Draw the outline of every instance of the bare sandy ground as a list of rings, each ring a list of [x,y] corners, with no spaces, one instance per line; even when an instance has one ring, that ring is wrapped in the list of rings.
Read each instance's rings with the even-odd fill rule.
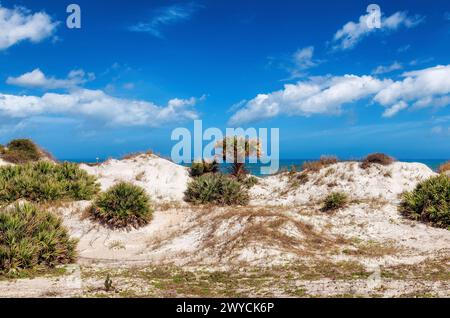
[[[362,169],[357,162],[345,162],[332,165],[317,172],[312,172],[300,183],[293,183],[293,175],[282,174],[261,179],[251,190],[251,204],[246,207],[193,207],[183,202],[183,193],[189,180],[187,169],[155,156],[143,155],[122,161],[112,160],[98,166],[80,165],[83,169],[98,177],[103,190],[121,180],[130,181],[144,187],[153,199],[156,210],[151,223],[143,228],[131,230],[111,230],[86,217],[85,210],[91,202],[74,202],[55,209],[62,217],[72,236],[78,238],[78,263],[69,268],[64,276],[0,282],[0,296],[116,296],[127,297],[140,296],[153,297],[176,296],[321,296],[363,296],[367,297],[418,296],[450,296],[450,231],[436,228],[403,218],[397,211],[399,196],[403,191],[411,190],[420,181],[435,174],[423,164],[398,162],[388,166],[374,165],[368,169]],[[323,212],[320,208],[322,199],[332,191],[342,191],[348,193],[352,201],[347,207],[332,213]],[[114,276],[116,288],[112,294],[104,292],[103,283],[106,272]],[[241,283],[236,285],[222,277],[227,277]],[[190,279],[173,280],[181,275]],[[166,269],[166,275],[160,275],[161,268]],[[206,289],[210,291],[205,295],[199,292]],[[246,270],[256,272],[249,276]],[[197,290],[197,283],[204,287]]]

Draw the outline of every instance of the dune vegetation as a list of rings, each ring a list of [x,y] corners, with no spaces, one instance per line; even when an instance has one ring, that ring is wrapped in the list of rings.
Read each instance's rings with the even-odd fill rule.
[[[75,164],[66,162],[61,164],[57,164],[49,161],[40,161],[33,163],[28,163],[20,165],[7,165],[0,167],[0,203],[9,203],[21,199],[25,199],[34,202],[44,202],[60,200],[90,200],[99,190],[99,186],[96,181],[95,177],[89,175]]]
[[[113,228],[121,228],[132,227],[137,228],[146,224],[151,220],[153,211],[150,198],[145,192],[144,188],[125,182],[120,182],[113,186],[105,192],[100,194],[95,200],[90,209],[90,213],[94,218],[99,220],[104,224]]]
[[[52,268],[58,265],[71,263],[75,260],[76,254],[76,240],[71,239],[67,230],[62,224],[61,219],[51,213],[30,204],[16,204],[14,206],[0,210],[0,274],[13,274],[18,273],[22,270],[36,269],[37,267],[44,268]]]
[[[402,201],[399,208],[401,213],[407,217],[416,220],[426,222],[438,227],[448,228],[450,231],[450,178],[445,175],[440,175],[428,179],[418,184],[414,190],[410,192],[405,192],[402,196]]]

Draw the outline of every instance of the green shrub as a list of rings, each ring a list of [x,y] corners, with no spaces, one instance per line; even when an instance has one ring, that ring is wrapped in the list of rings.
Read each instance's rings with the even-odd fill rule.
[[[28,139],[17,139],[13,140],[7,144],[7,149],[3,152],[2,158],[6,161],[13,163],[20,164],[28,162],[37,161],[42,158],[42,154],[38,146]]]
[[[221,205],[244,205],[248,203],[249,199],[248,189],[235,179],[219,173],[217,174],[206,174],[194,179],[189,183],[186,191],[185,192],[185,201],[196,204],[200,204],[211,203]]]
[[[30,204],[16,204],[15,206],[0,211],[0,273],[5,274],[16,273],[21,270],[28,269],[33,269],[37,267],[53,267],[57,265],[70,263],[75,260],[76,252],[76,240],[71,239],[66,229],[64,228],[60,219],[51,213],[37,209],[36,207]]]
[[[385,154],[381,153],[372,153],[374,154],[370,154],[364,159],[363,160],[361,166],[364,170],[365,169],[369,167],[373,164],[388,165],[392,164],[394,162],[393,158]]]
[[[432,177],[418,184],[414,190],[410,192],[405,192],[402,196],[402,201],[399,207],[400,212],[405,216],[412,219],[430,223],[438,227],[450,228],[450,178],[445,175],[440,175],[438,176]]]
[[[191,166],[190,169],[190,175],[193,177],[197,177],[207,173],[217,173],[219,170],[219,164],[216,160],[210,161],[211,162],[203,160],[201,161],[194,161]]]
[[[93,217],[99,220],[104,224],[114,228],[137,227],[147,224],[151,220],[152,216],[153,210],[150,204],[150,199],[143,188],[126,182],[120,182],[109,189],[105,192],[100,194],[93,204],[90,210]]]
[[[99,186],[96,182],[95,177],[89,175],[75,164],[71,163],[56,164],[48,161],[39,161],[39,162],[13,166],[8,165],[0,167],[0,203],[8,203],[13,202],[19,199],[25,199],[35,202],[42,202],[60,200],[90,200],[95,194],[99,192]]]
[[[249,176],[240,181],[242,185],[248,189],[252,188],[254,186],[258,183],[258,178],[254,176]]]
[[[0,155],[3,155],[6,151],[5,146],[1,144],[0,145]]]
[[[348,200],[348,198],[346,194],[341,192],[332,192],[326,196],[325,201],[324,199],[322,210],[325,211],[330,211],[337,210],[343,208],[347,204]]]

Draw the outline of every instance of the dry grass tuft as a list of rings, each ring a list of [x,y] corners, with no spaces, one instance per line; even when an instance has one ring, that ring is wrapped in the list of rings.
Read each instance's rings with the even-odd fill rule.
[[[450,170],[450,161],[448,161],[444,163],[439,166],[438,171],[440,173],[448,173]]]
[[[149,149],[149,150],[142,152],[138,152],[130,153],[125,155],[120,159],[124,160],[128,160],[135,159],[140,156],[145,155],[149,156],[154,154],[154,152],[153,151]]]
[[[378,164],[386,166],[391,164],[395,161],[394,160],[393,158],[385,154],[381,153],[372,153],[374,154],[370,154],[365,158],[364,158],[361,164],[361,168],[365,169],[369,168],[372,164]]]
[[[227,209],[218,213],[210,214],[198,214],[199,219],[196,223],[206,227],[205,234],[202,239],[202,251],[208,250],[217,256],[219,260],[230,259],[238,257],[244,249],[250,249],[258,253],[259,246],[264,248],[300,256],[311,256],[320,253],[326,253],[332,250],[336,250],[336,245],[347,243],[345,239],[336,237],[315,229],[313,225],[297,219],[292,216],[264,208],[250,207],[235,209]],[[225,227],[233,230],[224,235]]]
[[[310,161],[304,162],[302,166],[302,170],[306,171],[317,172],[321,170],[322,168],[335,164],[339,162],[338,158],[335,156],[321,156],[320,160],[316,161]]]

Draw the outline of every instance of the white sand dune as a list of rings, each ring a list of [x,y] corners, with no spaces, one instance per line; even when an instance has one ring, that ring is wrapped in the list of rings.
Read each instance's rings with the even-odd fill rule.
[[[294,185],[289,183],[289,174],[286,173],[262,179],[251,191],[253,204],[305,204],[320,200],[329,193],[333,191],[343,191],[353,199],[382,199],[394,202],[398,201],[398,195],[405,191],[413,190],[417,183],[436,174],[426,165],[419,163],[396,162],[387,166],[375,164],[366,169],[361,168],[359,162],[341,162],[324,168],[317,172],[307,172],[307,180],[302,184]],[[299,176],[300,172],[295,174]]]
[[[367,169],[360,168],[358,162],[341,162],[308,174],[308,181],[296,187],[290,185],[287,173],[260,179],[258,184],[251,189],[251,203],[249,207],[192,207],[183,202],[183,193],[190,178],[186,168],[153,155],[142,155],[131,159],[109,161],[97,166],[80,165],[83,169],[98,177],[103,189],[123,180],[143,186],[156,201],[156,210],[153,221],[147,226],[137,230],[125,231],[107,229],[88,219],[80,220],[80,215],[89,202],[81,202],[62,210],[66,224],[79,240],[80,258],[85,261],[173,263],[178,264],[207,264],[213,266],[222,266],[243,262],[259,265],[284,264],[302,257],[316,257],[336,249],[335,243],[340,237],[398,245],[406,248],[410,252],[382,258],[374,263],[389,261],[394,264],[421,255],[418,259],[450,246],[450,232],[405,219],[397,212],[398,194],[413,189],[418,182],[436,174],[423,164],[397,162],[388,166],[374,165]],[[333,215],[328,215],[320,210],[321,200],[332,191],[343,191],[357,202]],[[161,208],[163,202],[178,203],[175,208]],[[312,237],[328,246],[309,244]],[[374,260],[363,260],[369,264]],[[422,244],[416,244],[419,237]]]
[[[159,157],[155,155],[142,154],[129,159],[119,160],[109,160],[97,166],[91,166],[81,163],[80,168],[97,177],[101,185],[102,190],[105,190],[117,182],[124,181],[131,182],[137,185],[142,186],[155,201],[167,201],[165,202],[175,201],[182,202],[184,194],[189,178],[188,168],[176,164],[168,160]]]

